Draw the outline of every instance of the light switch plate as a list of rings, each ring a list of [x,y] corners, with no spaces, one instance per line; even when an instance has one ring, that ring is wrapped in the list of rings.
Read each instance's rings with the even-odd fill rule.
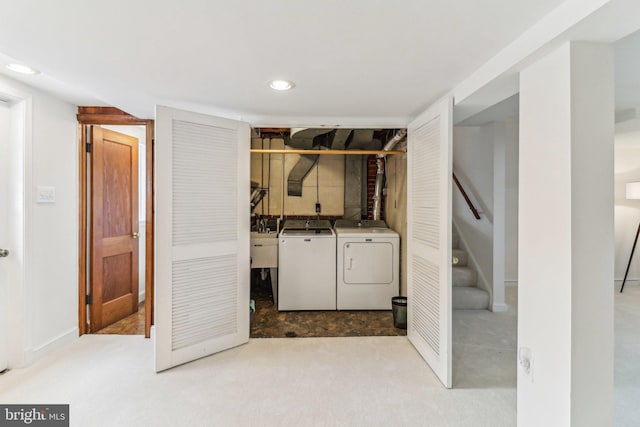
[[[56,196],[55,193],[55,187],[49,186],[37,186],[37,203],[55,203]]]

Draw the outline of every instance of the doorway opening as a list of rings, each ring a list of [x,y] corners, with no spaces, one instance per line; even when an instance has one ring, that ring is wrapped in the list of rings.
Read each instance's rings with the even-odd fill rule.
[[[519,100],[517,94],[455,124],[453,131],[453,168],[457,181],[453,188],[452,215],[454,233],[453,298],[454,307],[452,321],[454,368],[454,387],[516,387],[518,244]]]
[[[256,305],[250,332],[253,338],[300,337],[389,336],[406,335],[406,330],[394,326],[391,298],[406,293],[401,272],[406,212],[406,131],[402,129],[353,129],[329,128],[255,128],[251,135],[251,297]]]
[[[80,168],[80,218],[79,319],[80,333],[144,334],[149,339],[153,315],[153,121],[138,119],[113,107],[78,107]]]

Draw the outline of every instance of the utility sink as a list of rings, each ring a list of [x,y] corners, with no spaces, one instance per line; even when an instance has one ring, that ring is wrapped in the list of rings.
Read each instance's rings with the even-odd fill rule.
[[[252,241],[255,239],[276,238],[277,238],[277,233],[276,231],[264,232],[257,232],[253,231],[250,233],[250,237]]]
[[[277,278],[278,256],[278,233],[274,232],[265,233],[251,232],[250,239],[251,245],[250,249],[251,263],[251,268],[258,268],[263,269],[263,274],[267,271],[265,269],[270,269],[271,283],[274,300],[274,304],[277,304]]]
[[[251,232],[251,248],[250,252],[252,261],[251,268],[278,268],[278,244],[277,233],[265,233]]]

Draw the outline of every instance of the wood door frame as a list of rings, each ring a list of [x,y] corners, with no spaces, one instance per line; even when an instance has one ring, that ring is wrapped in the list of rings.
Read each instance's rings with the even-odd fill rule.
[[[88,334],[87,313],[85,298],[87,286],[87,267],[88,263],[87,250],[87,240],[88,226],[86,218],[87,214],[87,159],[86,152],[87,130],[89,125],[144,125],[146,129],[146,171],[146,190],[145,267],[145,337],[150,339],[150,329],[154,321],[153,305],[154,299],[154,204],[153,162],[154,152],[154,120],[140,119],[114,107],[79,106],[77,115],[79,140],[78,150],[79,154],[79,275],[78,313],[79,329],[79,335]]]

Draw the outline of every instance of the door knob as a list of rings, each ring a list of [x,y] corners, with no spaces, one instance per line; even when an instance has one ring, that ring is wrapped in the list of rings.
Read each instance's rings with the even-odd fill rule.
[[[7,257],[9,254],[9,250],[5,249],[0,249],[0,257]]]
[[[136,239],[141,235],[137,232],[133,232],[132,235],[133,238]]]

